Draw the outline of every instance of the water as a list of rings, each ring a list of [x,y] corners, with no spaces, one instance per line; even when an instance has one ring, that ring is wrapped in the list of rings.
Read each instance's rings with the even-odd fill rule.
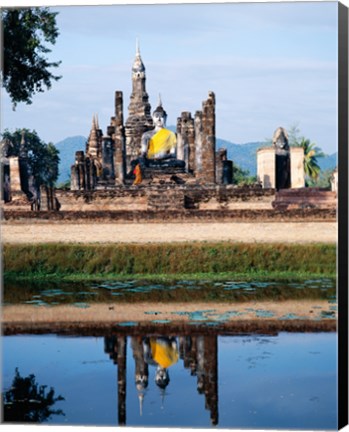
[[[54,411],[61,410],[64,414],[51,414],[45,421],[51,424],[76,425],[110,425],[178,427],[208,427],[260,429],[337,429],[336,333],[280,333],[276,335],[226,335],[196,330],[192,333],[172,335],[170,329],[166,336],[143,335],[141,329],[132,328],[132,337],[125,332],[108,334],[104,337],[43,335],[20,335],[3,337],[3,386],[5,391],[10,388],[17,368],[23,378],[33,373],[37,384],[54,388],[54,397],[61,396],[65,399],[58,401],[50,408]],[[167,368],[170,380],[166,388],[160,388],[154,381],[157,366],[143,360],[152,345],[166,347],[172,362]],[[136,369],[139,376],[148,377],[147,387],[138,383],[138,391],[135,382]]]
[[[88,304],[102,302],[131,302],[142,301],[165,302],[222,301],[238,302],[243,301],[255,301],[266,300],[281,301],[289,299],[324,299],[336,303],[336,284],[334,279],[323,278],[316,280],[309,280],[296,282],[292,281],[220,281],[216,282],[208,281],[188,281],[184,280],[168,282],[143,280],[111,281],[80,284],[76,283],[61,283],[53,284],[49,282],[41,283],[16,282],[6,283],[4,287],[3,300],[5,304],[27,304],[40,307],[45,306],[52,306],[60,304],[74,304],[78,307],[87,307]]]

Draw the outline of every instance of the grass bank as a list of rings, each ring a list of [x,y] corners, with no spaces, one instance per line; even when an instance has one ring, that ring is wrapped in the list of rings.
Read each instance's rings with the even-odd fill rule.
[[[46,278],[73,281],[111,279],[125,279],[130,277],[176,279],[182,278],[195,279],[203,278],[212,279],[223,279],[235,277],[246,278],[272,279],[291,278],[298,279],[310,277],[336,277],[336,246],[332,244],[304,244],[300,245],[282,244],[235,244],[224,242],[220,243],[146,244],[139,245],[133,244],[94,245],[84,244],[53,244],[3,245],[3,262],[5,279],[34,279],[41,280]]]

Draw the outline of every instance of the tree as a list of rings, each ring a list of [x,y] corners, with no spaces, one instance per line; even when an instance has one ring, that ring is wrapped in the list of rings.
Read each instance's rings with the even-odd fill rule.
[[[331,188],[331,180],[333,176],[333,169],[326,169],[328,170],[321,171],[316,179],[309,179],[308,178],[307,183],[309,187],[315,187],[320,188],[327,189]]]
[[[252,185],[257,182],[257,180],[256,176],[251,176],[249,170],[245,170],[241,168],[237,165],[233,163],[233,184],[241,186],[248,185]]]
[[[59,150],[51,143],[47,144],[41,140],[35,131],[31,131],[27,129],[17,129],[12,133],[6,129],[2,135],[3,140],[9,140],[12,144],[9,148],[7,156],[19,156],[21,148],[22,133],[24,136],[26,153],[28,153],[28,164],[30,171],[34,178],[36,187],[38,188],[42,185],[53,186],[58,177],[59,173],[58,169],[60,160],[59,155]]]
[[[54,44],[59,33],[56,24],[56,17],[57,13],[50,12],[49,8],[28,8],[12,9],[2,9],[1,13],[4,43],[2,73],[2,85],[8,93],[13,104],[14,109],[19,102],[32,103],[32,96],[37,92],[43,92],[45,86],[47,89],[51,88],[52,80],[57,81],[62,77],[53,75],[49,69],[54,67],[58,67],[61,62],[50,62],[46,56],[51,51],[44,43]]]
[[[46,385],[37,385],[34,374],[23,378],[20,374],[17,368],[16,368],[14,377],[11,388],[4,393],[3,396],[4,418],[5,422],[12,422],[21,423],[25,422],[34,423],[41,423],[49,419],[53,415],[64,415],[63,410],[52,410],[51,407],[55,402],[65,400],[62,396],[55,397],[55,393],[52,387],[46,393]]]
[[[300,135],[300,130],[297,124],[292,124],[288,131],[289,145],[292,147],[301,147],[304,152],[304,172],[306,179],[306,184],[309,186],[313,186],[316,182],[319,177],[321,170],[320,166],[318,164],[318,158],[326,156],[319,147],[317,147],[315,143],[311,143],[310,140],[305,138]]]
[[[311,143],[309,139],[302,138],[298,145],[299,147],[303,148],[304,154],[304,172],[307,178],[314,180],[318,178],[321,170],[319,165],[317,159],[324,156],[324,154],[319,147],[318,147],[313,143]]]

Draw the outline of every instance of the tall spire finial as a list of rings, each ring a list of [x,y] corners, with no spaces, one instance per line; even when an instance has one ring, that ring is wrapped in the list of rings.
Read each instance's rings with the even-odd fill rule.
[[[96,129],[96,116],[97,115],[93,114],[92,123],[92,129]]]
[[[161,95],[159,92],[158,103],[158,107],[162,107],[162,102]]]
[[[140,55],[140,50],[139,39],[140,38],[136,37],[136,55]]]

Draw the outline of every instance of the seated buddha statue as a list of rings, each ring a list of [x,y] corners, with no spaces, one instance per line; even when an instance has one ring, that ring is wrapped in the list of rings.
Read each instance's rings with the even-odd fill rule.
[[[145,162],[145,166],[153,166],[184,167],[186,162],[176,159],[176,134],[165,127],[166,123],[167,115],[162,106],[161,99],[159,105],[153,113],[152,117],[155,127],[151,130],[144,133],[141,140],[141,157]]]

